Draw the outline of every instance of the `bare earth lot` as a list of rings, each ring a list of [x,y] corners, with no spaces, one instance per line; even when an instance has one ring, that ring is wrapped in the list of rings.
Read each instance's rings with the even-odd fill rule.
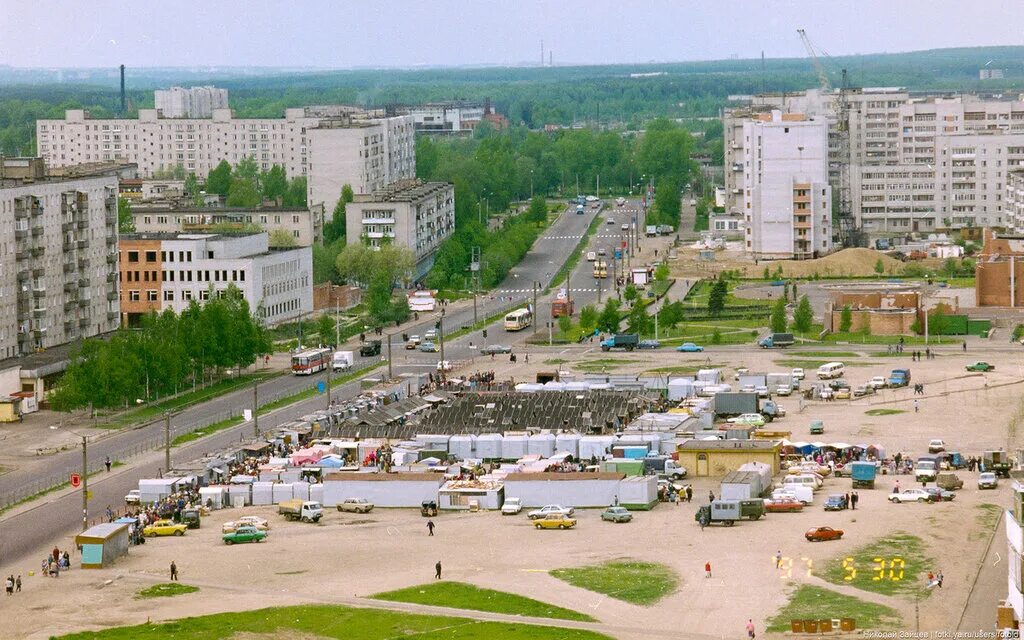
[[[891,505],[885,500],[895,478],[882,475],[874,491],[862,490],[859,510],[825,513],[821,507],[827,493],[849,491],[849,479],[827,480],[814,505],[800,514],[771,514],[761,521],[701,530],[692,516],[711,488],[718,494],[718,479],[693,479],[695,503],[658,506],[654,511],[638,513],[632,524],[602,523],[596,510],[579,511],[579,527],[568,531],[535,531],[524,516],[505,517],[492,513],[440,515],[435,537],[428,537],[424,519],[412,510],[376,510],[367,516],[329,511],[321,525],[286,524],[268,507],[218,511],[187,537],[151,539],[109,570],[73,570],[57,580],[28,576],[54,542],[42,534],[36,561],[0,568],[1,575],[23,575],[24,592],[0,601],[5,638],[44,638],[65,632],[220,612],[308,602],[366,604],[360,597],[431,581],[435,561],[442,561],[445,578],[532,597],[594,616],[610,636],[625,639],[659,637],[740,637],[747,619],[752,617],[762,638],[765,621],[784,605],[795,582],[823,586],[897,608],[907,629],[915,629],[914,602],[827,584],[815,575],[806,576],[806,557],[817,567],[898,529],[919,536],[945,576],[945,586],[920,603],[921,630],[956,629],[991,533],[978,522],[981,503],[1008,504],[1008,482],[995,491],[978,492],[971,472],[960,471],[966,485],[953,503]],[[855,385],[899,365],[910,366],[915,382],[926,383],[918,414],[913,413],[911,390],[903,389],[858,402],[808,403],[801,414],[796,397],[781,399],[791,414],[771,426],[793,432],[793,440],[811,440],[806,428],[812,418],[825,421],[824,441],[868,442],[913,455],[924,453],[929,438],[945,438],[948,447],[969,455],[1019,441],[1014,424],[1021,395],[1019,353],[983,354],[948,350],[935,360],[913,364],[908,358],[841,357],[848,365],[860,362],[871,366],[848,366],[846,379]],[[649,609],[631,605],[568,585],[546,574],[549,569],[600,562],[616,557],[666,563],[682,577],[679,591]],[[643,361],[614,370],[622,374],[675,364],[715,363],[776,372],[775,360],[824,360],[799,357],[799,350],[771,352],[710,347],[700,358],[664,351],[644,355]],[[271,535],[265,543],[227,547],[220,543],[220,524],[243,513],[263,515],[272,521]],[[177,561],[183,582],[201,587],[198,593],[157,600],[135,600],[132,596],[145,586],[166,581],[170,561]],[[802,539],[803,531],[815,525],[845,529],[842,541],[811,544]],[[775,568],[771,557],[778,551],[798,562],[790,580]],[[968,376],[963,365],[978,359],[996,363],[996,372]],[[571,362],[605,355],[572,350],[558,356]],[[545,365],[514,366],[511,374],[523,380]],[[899,415],[871,417],[863,413],[870,408],[906,409]],[[865,355],[885,349],[869,345],[835,347]],[[534,363],[556,355],[537,348]],[[704,578],[703,564],[713,564],[713,578]],[[62,549],[73,544],[67,539],[56,542]],[[902,486],[911,486],[910,477],[900,476]]]

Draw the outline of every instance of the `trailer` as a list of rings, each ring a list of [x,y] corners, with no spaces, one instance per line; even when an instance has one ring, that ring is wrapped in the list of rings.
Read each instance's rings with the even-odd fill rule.
[[[713,398],[713,409],[716,416],[725,418],[738,416],[743,414],[752,413],[759,413],[758,398],[757,394],[752,392],[728,392],[715,394]]]
[[[759,498],[765,489],[762,485],[762,478],[760,474],[750,471],[731,471],[722,479],[720,490],[721,500],[732,500],[739,501]]]

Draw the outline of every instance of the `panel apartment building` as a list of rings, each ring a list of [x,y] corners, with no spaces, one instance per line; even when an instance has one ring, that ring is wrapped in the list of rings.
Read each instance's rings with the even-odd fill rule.
[[[154,100],[155,108],[166,118],[211,118],[214,109],[228,109],[228,91],[211,86],[204,86],[185,88],[176,86],[165,90],[154,90]]]
[[[785,114],[777,110],[744,122],[742,137],[744,143],[742,197],[742,209],[745,222],[744,251],[754,259],[808,259],[829,253],[832,249],[831,220],[831,188],[828,183],[828,123],[823,120],[811,120],[800,114]]]
[[[132,207],[131,212],[136,232],[144,233],[204,233],[229,231],[240,232],[257,227],[269,233],[282,232],[291,239],[293,246],[308,247],[323,241],[323,208],[319,205],[309,208],[287,207],[228,208],[224,207],[197,207],[170,202],[153,201]]]
[[[840,162],[849,163],[852,212],[858,226],[872,236],[985,226],[1007,227],[1005,196],[1008,171],[1024,167],[1024,102],[983,98],[972,95],[913,97],[900,88],[866,88],[847,90],[850,152],[847,158],[840,158],[833,107],[839,93],[823,94],[817,89],[795,94],[755,96],[749,105],[724,111],[727,211],[739,205],[743,140],[738,136],[744,120],[772,108],[830,119],[830,181],[836,186]]]
[[[433,264],[437,249],[444,240],[453,234],[455,225],[454,188],[452,184],[414,180],[405,180],[390,185],[369,195],[356,196],[355,201],[346,206],[346,236],[349,243],[367,242],[371,246],[378,247],[386,237],[396,244],[409,247],[413,252],[416,263],[414,278],[418,279],[424,276]]]
[[[122,235],[119,244],[120,257],[121,309],[125,326],[136,326],[146,313],[170,308],[180,313],[194,300],[202,302],[233,285],[239,288],[253,311],[268,327],[299,318],[313,311],[312,286],[312,253],[309,247],[277,250],[269,249],[268,234],[202,234],[137,233]]]
[[[309,205],[323,204],[326,211],[332,212],[344,184],[351,185],[355,193],[369,193],[392,181],[413,177],[416,169],[413,116],[374,118],[359,108],[337,105],[285,109],[284,118],[235,118],[230,109],[214,109],[211,118],[167,118],[155,109],[140,109],[137,119],[92,119],[85,110],[67,110],[63,120],[37,120],[36,129],[39,153],[51,167],[102,161],[134,162],[143,178],[181,165],[187,171],[203,177],[224,159],[233,165],[250,156],[266,171],[274,164],[283,166],[290,177],[307,176]]]
[[[119,318],[117,283],[117,204],[118,180],[123,171],[134,172],[134,167],[88,166],[69,168],[63,172],[48,170],[40,158],[1,158],[0,163],[0,325],[0,358],[9,358],[64,344],[118,329]]]

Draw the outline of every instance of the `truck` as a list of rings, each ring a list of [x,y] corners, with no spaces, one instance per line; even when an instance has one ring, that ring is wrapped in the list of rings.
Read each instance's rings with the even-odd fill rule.
[[[557,318],[563,316],[572,316],[574,312],[574,303],[563,288],[551,303],[551,314],[552,318]]]
[[[850,470],[850,475],[852,479],[852,486],[855,488],[866,488],[873,489],[877,471],[877,467],[873,462],[861,461],[854,461],[849,464]]]
[[[352,368],[354,361],[354,353],[351,351],[337,351],[333,354],[332,361],[332,369],[334,372],[347,371]]]
[[[713,398],[713,409],[716,416],[726,418],[752,413],[759,413],[758,395],[754,392],[726,392],[715,394]]]
[[[593,266],[592,270],[592,274],[594,278],[607,278],[608,274],[608,269],[607,262],[603,260],[595,260]]]
[[[601,350],[606,352],[615,349],[623,349],[627,351],[633,351],[639,343],[639,338],[638,334],[616,334],[611,337],[604,340],[600,343]]]
[[[668,456],[649,456],[642,459],[645,470],[652,472],[656,475],[673,480],[685,478],[687,474],[687,469],[681,465],[675,460]]]
[[[983,453],[983,459],[984,471],[989,472],[994,472],[998,476],[1009,478],[1009,474],[1011,467],[1010,459],[1005,451],[1001,450],[988,450]]]
[[[764,516],[764,502],[760,499],[751,499],[749,500],[715,500],[709,505],[701,506],[695,514],[695,520],[703,526],[714,523],[720,523],[726,526],[732,526],[737,520],[744,519],[756,520]]]
[[[915,481],[920,482],[930,482],[936,480],[940,467],[940,456],[936,455],[927,455],[919,457],[914,466],[914,471]]]
[[[642,459],[613,458],[609,460],[602,460],[600,463],[600,471],[604,472],[621,473],[630,476],[640,476],[644,474],[644,463]]]
[[[656,237],[658,234],[658,229],[657,225],[646,225],[645,229],[645,233],[647,237]]]
[[[288,519],[311,523],[316,523],[322,518],[323,512],[322,506],[319,502],[307,501],[300,499],[293,499],[279,503],[278,513]]]
[[[761,348],[785,348],[794,344],[794,337],[792,333],[773,333],[766,336],[759,341],[758,344]]]
[[[887,381],[887,386],[891,388],[897,388],[906,386],[910,383],[911,377],[910,369],[900,368],[902,369],[893,369]]]
[[[359,352],[360,356],[367,357],[380,355],[382,342],[379,340],[373,340],[368,342],[364,342],[360,347]]]
[[[770,393],[778,393],[780,388],[787,385],[791,390],[795,390],[799,389],[800,383],[799,379],[794,378],[792,372],[787,372],[779,373],[767,373],[765,383]]]
[[[940,488],[949,491],[954,491],[962,488],[964,483],[956,473],[941,473],[937,476],[936,485]]]
[[[664,224],[662,225],[658,225],[657,230],[659,235],[671,235],[674,230],[672,226]]]

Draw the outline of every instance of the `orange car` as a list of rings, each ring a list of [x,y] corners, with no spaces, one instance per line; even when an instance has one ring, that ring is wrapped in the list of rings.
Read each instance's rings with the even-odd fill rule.
[[[780,499],[770,500],[765,500],[765,510],[770,513],[795,512],[802,511],[804,504],[794,499],[784,498]]]
[[[808,530],[805,534],[805,538],[809,541],[813,542],[815,541],[838,540],[843,536],[844,532],[841,530],[834,529],[829,527],[816,527]]]

